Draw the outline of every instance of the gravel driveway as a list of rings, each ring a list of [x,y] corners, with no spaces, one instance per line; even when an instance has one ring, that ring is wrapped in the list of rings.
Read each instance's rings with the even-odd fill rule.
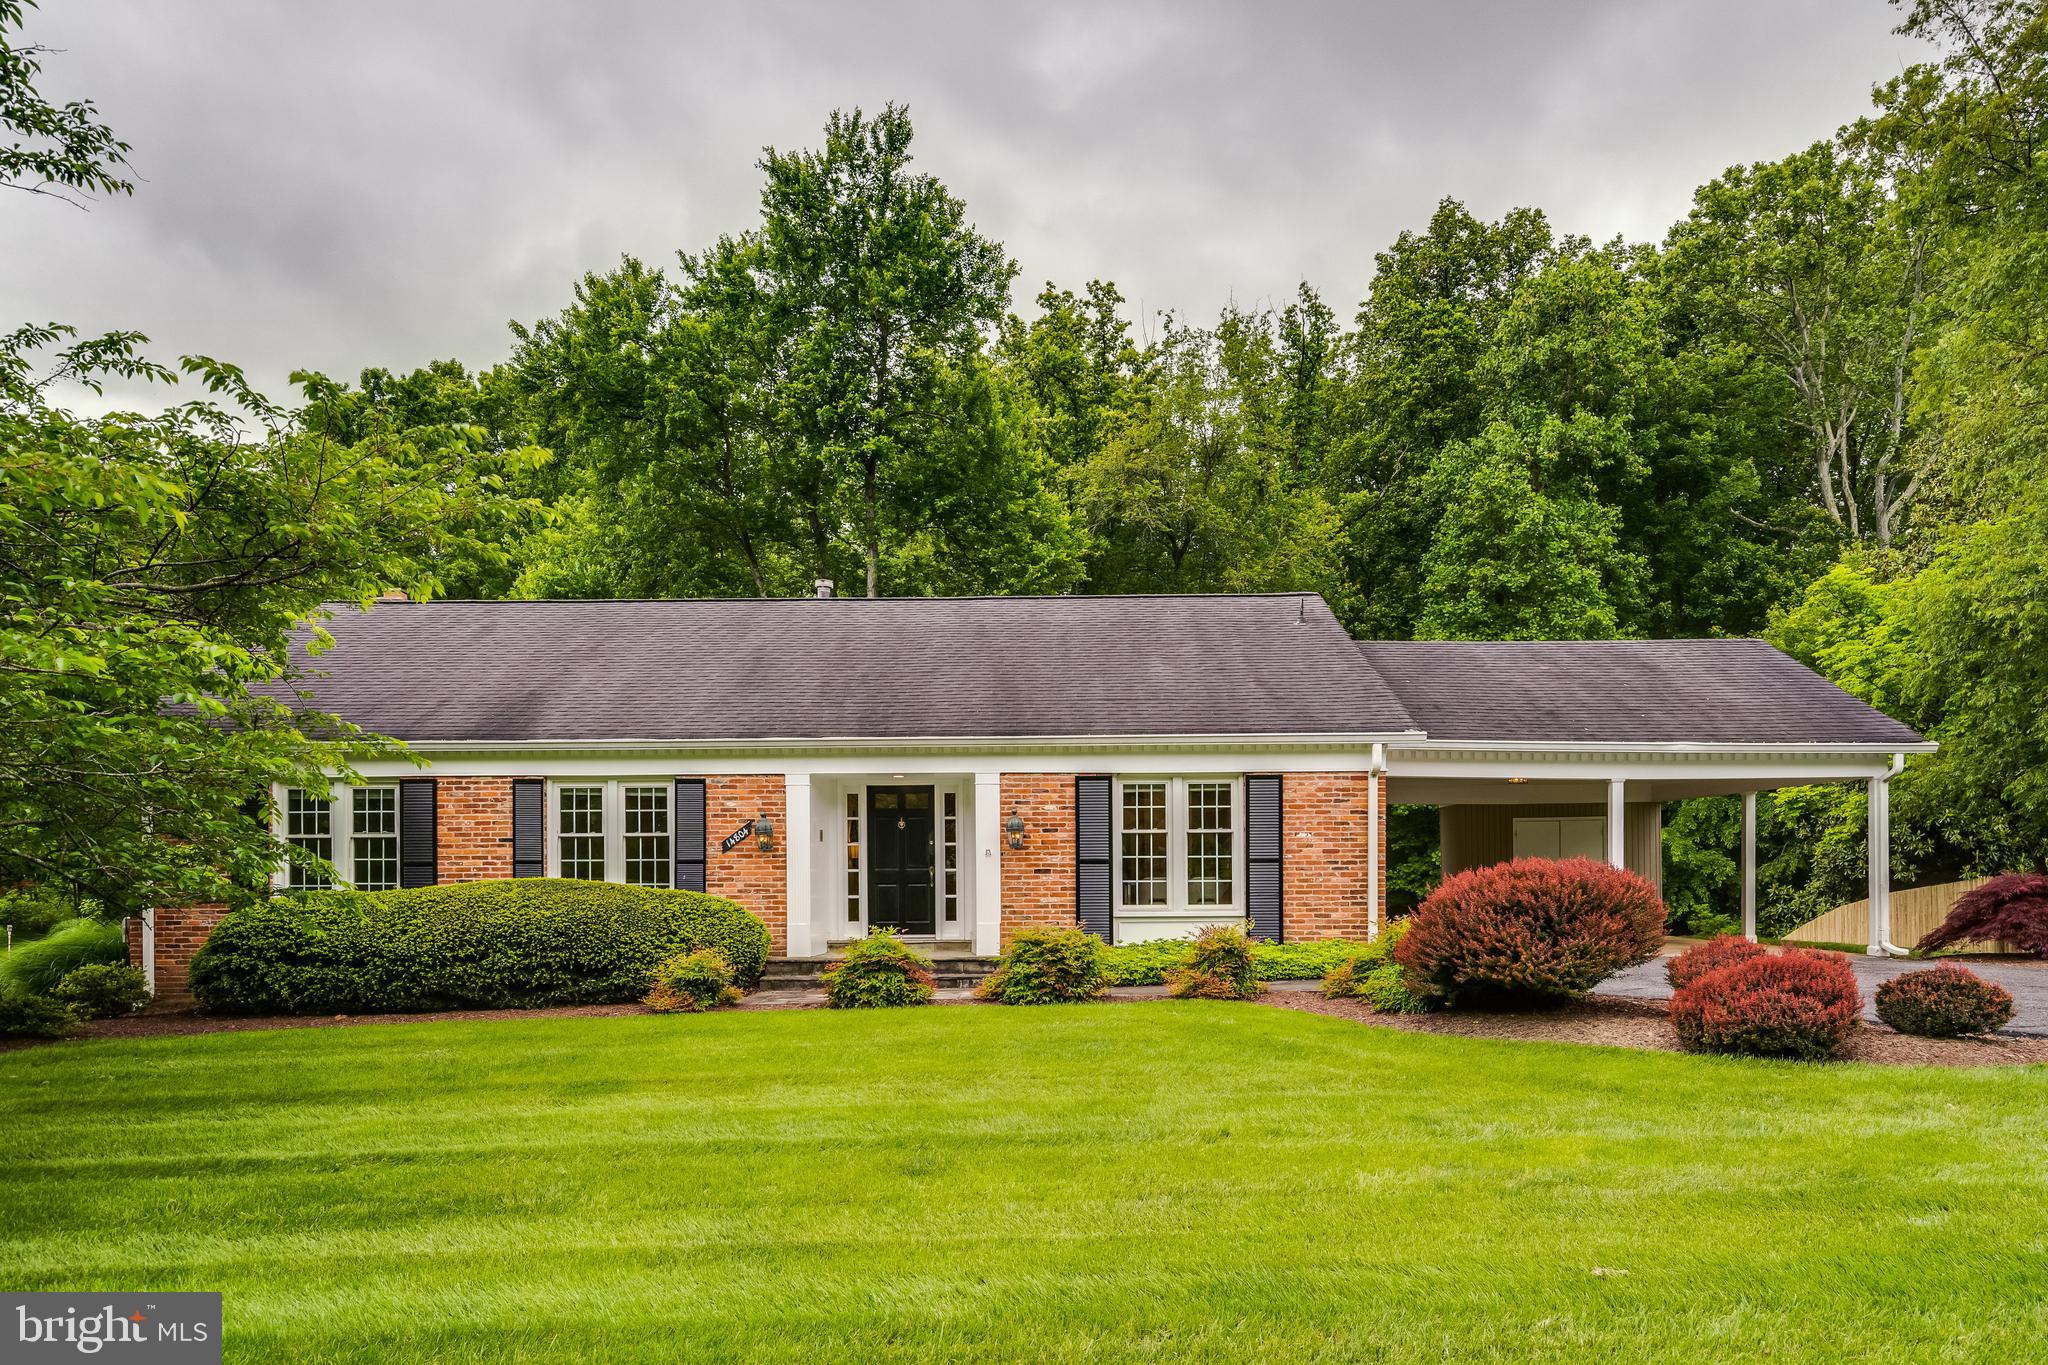
[[[2048,1038],[2048,963],[2005,960],[1983,961],[1956,959],[1983,978],[2003,986],[2014,996],[2015,1017],[2003,1032],[2015,1035]],[[1666,959],[1660,958],[1614,975],[1598,988],[1599,994],[1646,1000],[1666,1000],[1672,992],[1664,976]],[[1925,961],[1845,955],[1855,971],[1865,997],[1865,1019],[1877,1021],[1871,1002],[1876,987],[1890,978],[1934,965]]]

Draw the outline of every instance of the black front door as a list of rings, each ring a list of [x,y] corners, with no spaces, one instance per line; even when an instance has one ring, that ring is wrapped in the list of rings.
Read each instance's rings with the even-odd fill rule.
[[[931,935],[935,933],[933,788],[927,787],[871,787],[868,798],[868,886],[870,927],[891,927],[907,935]]]

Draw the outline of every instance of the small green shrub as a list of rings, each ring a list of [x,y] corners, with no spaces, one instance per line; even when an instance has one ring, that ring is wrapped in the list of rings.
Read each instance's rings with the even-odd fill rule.
[[[336,890],[281,897],[228,914],[192,960],[192,991],[205,1008],[220,1013],[353,1013],[620,1003],[641,999],[656,964],[678,953],[713,947],[730,963],[735,985],[752,985],[764,968],[770,942],[766,925],[731,901],[699,893],[572,880],[535,878],[472,882],[383,892]]]
[[[1318,979],[1366,946],[1358,940],[1326,939],[1279,943],[1253,942],[1252,949],[1255,976],[1261,981]],[[1194,941],[1184,937],[1110,946],[1103,949],[1102,962],[1108,986],[1163,985],[1168,971],[1188,966],[1194,950]]]
[[[737,1003],[742,995],[734,984],[732,970],[722,954],[714,949],[706,948],[672,955],[658,963],[651,973],[650,988],[642,1002],[656,1013],[700,1012]]]
[[[1427,1007],[1427,1001],[1409,985],[1404,970],[1392,958],[1393,951],[1407,933],[1408,922],[1405,918],[1388,923],[1378,938],[1362,946],[1353,946],[1349,955],[1326,973],[1320,989],[1325,998],[1354,998],[1366,1000],[1377,1011],[1393,1013],[1419,1013]]]
[[[1390,960],[1368,972],[1356,993],[1377,1011],[1383,1013],[1409,1014],[1422,1013],[1429,1008],[1429,1000],[1413,988],[1402,965]]]
[[[1097,936],[1075,929],[1029,929],[1018,932],[998,969],[977,988],[977,997],[1003,1004],[1030,1005],[1098,1000],[1108,985],[1102,962],[1104,946]]]
[[[0,994],[0,1038],[61,1038],[70,1033],[77,1023],[77,1017],[69,1007],[44,995],[16,991]]]
[[[0,893],[0,924],[11,926],[14,940],[17,945],[44,935],[59,924],[80,917],[80,909],[73,903],[49,894],[38,888],[27,887]]]
[[[902,942],[893,930],[872,929],[867,937],[848,946],[845,957],[822,975],[829,1008],[883,1008],[929,1004],[934,994],[934,977],[929,959]]]
[[[1219,925],[1203,930],[1196,939],[1186,966],[1174,968],[1167,973],[1166,982],[1174,998],[1225,999],[1251,999],[1261,994],[1264,988],[1254,971],[1252,943],[1241,929],[1234,925]]]
[[[81,966],[98,963],[121,963],[127,961],[128,951],[121,922],[95,919],[74,919],[59,924],[41,939],[19,944],[0,961],[0,989],[46,996],[68,973]]]
[[[2008,991],[1957,964],[1945,963],[1930,970],[1908,973],[1884,982],[1875,992],[1875,1012],[1884,1023],[1901,1033],[1927,1037],[1950,1038],[1992,1032],[2008,1023],[2014,1015],[2014,999]]]
[[[145,974],[141,969],[122,963],[93,963],[73,969],[60,980],[50,993],[52,999],[71,1008],[81,1019],[111,1018],[133,1013],[147,1005],[151,997]]]

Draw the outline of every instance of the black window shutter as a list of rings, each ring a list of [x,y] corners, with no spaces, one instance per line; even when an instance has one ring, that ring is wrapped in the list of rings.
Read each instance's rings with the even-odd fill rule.
[[[1086,774],[1075,779],[1076,915],[1080,928],[1109,942],[1113,941],[1112,886],[1111,778]]]
[[[1277,943],[1283,936],[1283,905],[1282,778],[1277,775],[1248,775],[1245,779],[1247,878],[1247,906],[1251,938]]]
[[[399,885],[407,888],[433,886],[437,880],[436,780],[431,778],[407,778],[400,781],[400,843],[401,859]]]
[[[706,888],[706,783],[702,778],[677,778],[674,784],[672,835],[675,862],[674,885],[679,889],[703,892]]]
[[[512,816],[513,836],[513,877],[518,878],[544,877],[546,869],[545,781],[538,778],[514,779]]]

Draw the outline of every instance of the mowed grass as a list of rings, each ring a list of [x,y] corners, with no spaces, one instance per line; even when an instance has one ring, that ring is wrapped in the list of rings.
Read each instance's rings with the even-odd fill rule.
[[[1411,1035],[1273,1008],[1189,1003],[1039,1009],[947,1008],[855,1015],[817,1012],[404,1025],[67,1045],[0,1056],[0,1284],[18,1288],[225,1290],[228,1358],[235,1361],[1630,1360],[2038,1360],[2048,1325],[2048,1077],[2039,1068],[1960,1071],[1811,1067]]]

